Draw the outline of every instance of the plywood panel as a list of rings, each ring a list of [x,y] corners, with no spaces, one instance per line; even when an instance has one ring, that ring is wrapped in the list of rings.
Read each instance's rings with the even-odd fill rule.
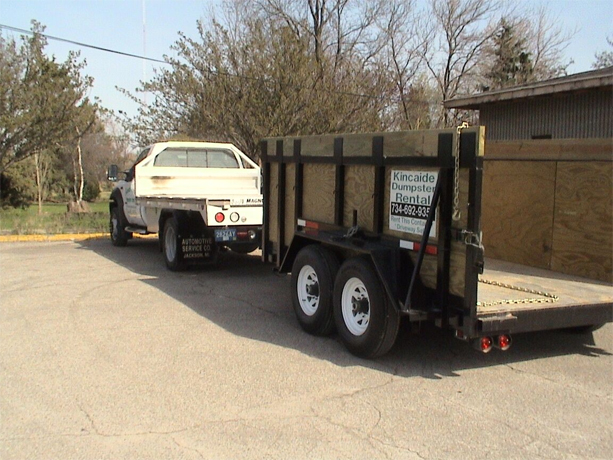
[[[325,164],[314,164],[304,164],[303,175],[304,180],[303,201],[303,218],[331,224],[334,224],[334,195],[335,169],[333,165]]]
[[[485,159],[490,160],[504,159],[509,160],[546,160],[553,161],[557,160],[570,161],[609,161],[613,152],[613,139],[609,138],[599,139],[563,139],[541,140],[497,141],[487,141]]]
[[[613,282],[612,267],[613,251],[613,162],[591,162],[587,163],[559,162],[556,189],[556,197],[553,242],[552,269],[565,273],[577,275],[605,281]]]
[[[484,169],[482,210],[482,224],[485,253],[488,257],[498,258],[512,262],[549,269],[552,243],[552,220],[554,205],[556,164],[552,162],[535,162],[491,161],[485,162]]]
[[[356,209],[358,213],[358,226],[369,231],[374,231],[373,211],[374,209],[374,197],[375,167],[367,165],[353,165],[345,167],[345,196],[343,221],[345,226],[352,226],[353,212]]]

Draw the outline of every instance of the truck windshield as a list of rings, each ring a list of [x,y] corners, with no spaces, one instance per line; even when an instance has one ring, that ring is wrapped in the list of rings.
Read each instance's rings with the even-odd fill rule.
[[[217,149],[191,149],[170,147],[162,151],[154,160],[154,166],[167,167],[183,167],[206,168],[239,168],[239,164],[234,153],[229,150]]]

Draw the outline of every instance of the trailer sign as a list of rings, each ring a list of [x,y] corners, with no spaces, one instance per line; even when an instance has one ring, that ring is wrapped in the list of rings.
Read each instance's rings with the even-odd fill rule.
[[[392,230],[422,235],[426,224],[438,178],[438,171],[398,171],[392,170],[390,184],[390,205],[389,228]],[[436,215],[429,236],[436,237]]]

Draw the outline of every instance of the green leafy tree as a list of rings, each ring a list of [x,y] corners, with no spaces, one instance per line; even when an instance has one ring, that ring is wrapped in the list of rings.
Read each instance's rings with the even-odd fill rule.
[[[40,208],[49,188],[47,183],[56,164],[55,158],[59,152],[72,148],[75,158],[79,157],[77,141],[94,125],[97,114],[97,106],[89,101],[87,94],[94,80],[81,74],[85,62],[78,62],[78,53],[70,52],[65,62],[57,62],[54,56],[49,57],[45,54],[46,40],[43,35],[44,27],[34,20],[32,26],[32,35],[28,37],[22,36],[20,45],[13,39],[0,38],[0,172],[4,173],[15,165],[30,158],[34,158],[36,193]],[[81,186],[75,194],[78,200],[82,194],[82,167],[77,178]]]
[[[487,82],[483,89],[498,89],[528,83],[534,79],[533,67],[531,57],[525,46],[524,40],[516,36],[515,27],[504,18],[499,23],[498,30],[492,40],[494,45],[493,50],[494,58],[489,71],[486,75]]]

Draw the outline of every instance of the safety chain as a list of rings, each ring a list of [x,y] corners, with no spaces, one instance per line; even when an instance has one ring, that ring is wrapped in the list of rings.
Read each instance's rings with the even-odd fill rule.
[[[453,210],[452,219],[455,221],[459,221],[461,218],[461,213],[459,205],[459,190],[460,186],[459,182],[460,178],[460,135],[462,130],[468,128],[469,126],[467,122],[462,122],[462,124],[456,127],[456,135],[454,139],[453,153],[454,161],[454,187],[453,206]]]
[[[541,296],[543,297],[538,298],[516,299],[507,299],[489,302],[478,302],[477,305],[481,307],[489,307],[504,304],[529,304],[552,303],[556,303],[560,298],[556,295],[549,293],[512,285],[496,281],[479,278],[479,282],[481,283],[513,290]]]

